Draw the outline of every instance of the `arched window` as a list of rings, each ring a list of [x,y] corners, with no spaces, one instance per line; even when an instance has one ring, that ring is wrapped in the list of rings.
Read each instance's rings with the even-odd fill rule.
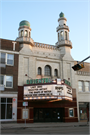
[[[67,40],[67,32],[65,30],[65,40]]]
[[[63,40],[63,31],[60,32],[61,40]]]
[[[58,34],[58,42],[60,38],[59,36],[59,32]]]
[[[26,29],[25,31],[25,37],[29,36],[28,35],[28,31]]]
[[[29,33],[29,38],[30,36],[30,31]]]
[[[45,76],[51,76],[51,67],[48,65],[46,65],[45,68]]]
[[[38,67],[38,75],[41,75],[41,67]]]
[[[21,38],[23,35],[23,30],[21,30]]]
[[[54,71],[54,76],[58,76],[58,70],[56,68]]]

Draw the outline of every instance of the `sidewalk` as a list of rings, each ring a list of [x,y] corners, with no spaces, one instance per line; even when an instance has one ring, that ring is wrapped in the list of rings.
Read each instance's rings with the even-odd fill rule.
[[[81,126],[89,126],[90,123],[87,124],[87,122],[77,122],[65,123],[61,122],[63,123],[57,122],[50,122],[46,123],[26,123],[26,126],[25,123],[1,123],[0,127],[1,129],[5,129],[18,128],[42,128],[55,127],[73,127],[76,126],[74,127]]]

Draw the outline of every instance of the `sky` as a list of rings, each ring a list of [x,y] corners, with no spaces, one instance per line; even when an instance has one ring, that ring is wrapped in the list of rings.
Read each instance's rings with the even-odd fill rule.
[[[34,41],[35,42],[43,43],[53,45],[57,42],[57,34],[56,29],[59,24],[58,21],[59,15],[62,11],[63,12],[65,17],[67,20],[67,24],[70,30],[69,35],[69,39],[71,40],[73,48],[71,50],[71,54],[74,60],[79,61],[83,60],[84,59],[90,55],[90,0],[0,0],[0,38],[12,40],[15,40],[18,36],[18,32],[19,24],[22,20],[26,20],[30,22],[30,26],[32,30],[31,33],[31,37]],[[90,59],[89,59],[85,62],[90,62]]]

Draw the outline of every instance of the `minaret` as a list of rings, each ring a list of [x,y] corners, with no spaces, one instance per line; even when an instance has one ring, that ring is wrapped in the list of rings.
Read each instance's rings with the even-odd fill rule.
[[[64,13],[61,12],[59,16],[58,23],[59,21],[59,25],[56,29],[58,37],[58,42],[56,43],[57,49],[58,47],[61,51],[61,54],[62,52],[65,56],[66,53],[70,53],[70,49],[72,49],[72,44],[70,40],[69,39],[69,28],[66,24],[67,19],[64,17]]]
[[[30,44],[30,45],[34,45],[34,42],[32,38],[31,37],[31,32],[30,23],[28,21],[24,20],[19,23],[18,36],[16,40],[17,41],[21,43]]]

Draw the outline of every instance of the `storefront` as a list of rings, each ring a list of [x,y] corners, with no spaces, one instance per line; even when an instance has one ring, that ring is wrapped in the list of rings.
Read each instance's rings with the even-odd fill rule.
[[[89,117],[89,102],[79,102],[79,109],[80,121],[83,122],[87,122],[87,120]]]
[[[28,80],[27,83],[29,84],[22,86],[18,86],[18,99],[17,116],[17,122],[21,123],[25,121],[25,117],[27,123],[38,122],[74,122],[78,121],[77,114],[77,107],[76,103],[75,90],[72,89],[68,81],[67,85],[66,82],[67,82],[66,80],[56,79],[56,80],[51,82],[49,79],[44,79],[44,77],[41,81],[41,79],[36,79],[36,81],[34,80],[33,82]],[[26,107],[25,105],[26,102]]]
[[[1,117],[0,121],[17,121],[17,94],[13,95],[15,94],[1,94],[0,101],[1,113]]]

